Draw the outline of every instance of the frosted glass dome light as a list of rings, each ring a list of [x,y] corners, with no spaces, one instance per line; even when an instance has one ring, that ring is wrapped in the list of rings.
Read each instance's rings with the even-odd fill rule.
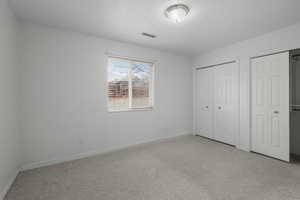
[[[168,7],[165,12],[166,17],[173,21],[173,22],[178,23],[180,22],[186,17],[190,10],[189,7],[183,4],[176,4]]]

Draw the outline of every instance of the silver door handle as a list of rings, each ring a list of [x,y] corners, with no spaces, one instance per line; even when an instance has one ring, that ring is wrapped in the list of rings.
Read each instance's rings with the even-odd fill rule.
[[[275,111],[272,113],[276,114],[279,114],[279,111]]]
[[[208,106],[204,107],[207,109],[210,107]]]

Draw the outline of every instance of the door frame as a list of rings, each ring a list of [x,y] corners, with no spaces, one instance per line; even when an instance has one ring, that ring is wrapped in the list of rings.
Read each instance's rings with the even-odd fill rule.
[[[254,153],[258,153],[253,151],[253,135],[252,118],[253,114],[252,109],[252,98],[253,94],[252,87],[252,76],[253,78],[252,69],[252,59],[254,59],[269,56],[284,53],[288,53],[292,50],[282,50],[284,51],[280,51],[264,54],[262,54],[254,56],[249,57],[249,104],[250,102],[249,107],[250,110],[249,115],[249,126],[250,124],[249,130],[250,134],[250,138],[249,142],[250,152]],[[289,79],[290,79],[290,72],[289,73]],[[264,156],[269,157],[268,155],[264,155]],[[290,131],[289,133],[289,138],[290,136]],[[273,157],[272,157],[274,159],[278,159]],[[287,161],[281,160],[282,161],[286,162]],[[289,84],[290,84],[290,80],[289,80]],[[289,88],[289,92],[290,94],[290,90]],[[290,95],[289,93],[289,97],[290,99]],[[290,70],[290,66],[289,69]],[[288,86],[290,87],[290,85]]]
[[[231,59],[227,61],[219,62],[218,62],[215,64],[200,66],[199,65],[194,67],[193,72],[193,135],[197,136],[197,117],[196,112],[197,104],[196,106],[197,98],[197,90],[196,86],[197,82],[197,70],[216,67],[227,64],[236,63],[238,71],[238,130],[236,135],[235,136],[235,142],[234,146],[237,148],[239,148],[240,144],[240,121],[241,123],[240,114],[240,89],[240,76],[241,78],[240,72],[241,74],[240,65],[240,59],[238,58],[234,58],[236,59]]]

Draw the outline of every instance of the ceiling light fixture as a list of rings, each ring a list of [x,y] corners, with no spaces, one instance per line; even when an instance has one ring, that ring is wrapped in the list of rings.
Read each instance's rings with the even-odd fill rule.
[[[183,4],[176,4],[168,7],[165,11],[165,13],[166,17],[173,21],[173,22],[178,23],[180,22],[186,17],[190,10],[189,7]]]

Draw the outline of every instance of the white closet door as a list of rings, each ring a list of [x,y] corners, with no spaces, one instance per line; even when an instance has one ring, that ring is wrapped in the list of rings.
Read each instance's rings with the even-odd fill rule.
[[[229,63],[214,68],[214,130],[214,139],[232,145],[236,145],[236,139],[238,132],[239,124],[239,89],[238,72],[239,74],[237,63]]]
[[[212,91],[213,89],[212,84],[213,76],[213,72],[212,68],[204,68],[206,69],[201,69],[197,70],[197,82],[196,86],[197,102],[197,118],[197,134],[205,137],[212,138],[213,138],[212,129],[212,107],[213,109],[212,100]]]
[[[252,133],[252,150],[256,152],[287,161],[289,161],[289,85],[289,52],[256,58],[251,60],[252,90]]]

